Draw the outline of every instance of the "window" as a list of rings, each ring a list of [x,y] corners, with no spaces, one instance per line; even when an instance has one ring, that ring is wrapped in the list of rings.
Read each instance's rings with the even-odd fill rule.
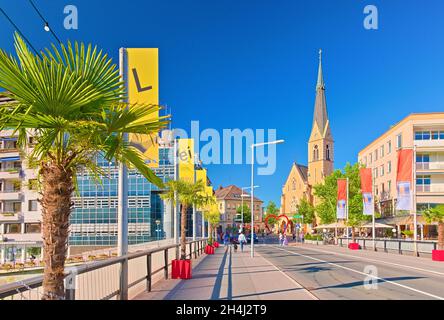
[[[373,161],[373,156],[371,152],[369,155],[369,163],[371,164]]]
[[[384,167],[384,166],[383,164],[380,168],[380,176],[383,177],[385,173],[384,170],[385,172]]]
[[[42,233],[41,232],[41,224],[39,223],[29,223],[25,224],[25,233],[34,234]]]
[[[21,232],[21,224],[6,224],[5,227],[5,233],[8,234],[20,234]]]
[[[431,176],[422,175],[418,175],[416,181],[416,186],[417,192],[430,192],[431,180]]]
[[[387,154],[390,154],[392,150],[392,145],[391,141],[388,141],[388,150]]]
[[[378,159],[378,150],[375,150],[374,153],[374,157],[376,162]]]
[[[428,154],[417,154],[416,159],[416,168],[419,169],[424,169],[428,170],[429,169],[430,159],[430,155]]]
[[[319,159],[319,149],[317,145],[315,145],[313,152],[313,161],[318,161]]]
[[[396,139],[397,141],[397,147],[398,149],[402,148],[402,134],[398,134]]]
[[[330,161],[331,160],[330,157],[330,148],[328,144],[326,147],[326,160]]]
[[[38,204],[37,200],[29,200],[29,204],[28,202],[29,207],[28,211],[37,211],[38,209]]]
[[[390,160],[387,165],[387,172],[389,175],[392,171],[392,164]]]
[[[374,174],[374,178],[377,178],[378,176],[378,169],[377,168],[374,168],[373,172],[374,170],[373,176]]]
[[[13,205],[13,212],[16,213],[17,213],[21,212],[22,208],[22,206],[21,202],[14,202]]]
[[[444,140],[444,131],[440,131],[440,140]]]
[[[433,131],[432,134],[432,140],[438,140],[439,138],[439,131]]]
[[[382,159],[384,156],[384,145],[382,145],[380,149],[380,155]]]
[[[391,180],[389,180],[388,183],[388,189],[387,191],[390,195],[391,193]]]

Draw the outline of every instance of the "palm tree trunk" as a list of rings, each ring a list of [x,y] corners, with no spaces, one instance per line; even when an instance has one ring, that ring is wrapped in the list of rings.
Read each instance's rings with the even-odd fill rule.
[[[208,230],[209,240],[211,243],[213,238],[211,225],[209,222],[208,226]]]
[[[41,164],[40,172],[43,182],[42,189],[42,197],[40,201],[42,208],[42,218],[43,240],[44,252],[43,259],[44,263],[43,300],[63,300],[65,296],[64,287],[64,270],[67,248],[67,244],[69,232],[69,218],[73,204],[72,201],[72,194],[74,190],[73,183],[73,175],[71,170],[68,170],[52,162]]]
[[[438,250],[444,250],[444,222],[440,222],[438,225]]]
[[[187,220],[186,218],[188,206],[184,205],[182,205],[181,218],[181,260],[186,260],[187,255],[186,254],[186,224]]]

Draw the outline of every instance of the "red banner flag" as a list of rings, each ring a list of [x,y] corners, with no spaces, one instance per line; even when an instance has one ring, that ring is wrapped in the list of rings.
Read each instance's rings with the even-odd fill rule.
[[[346,217],[346,213],[347,193],[347,179],[339,179],[337,180],[338,186],[337,209],[337,218],[340,219],[345,219]]]
[[[399,210],[412,210],[412,185],[413,179],[412,175],[413,171],[413,159],[414,151],[411,149],[407,149],[403,150],[399,150],[398,153],[397,176],[397,191],[398,193],[396,209]]]
[[[412,182],[413,164],[413,153],[414,153],[412,149],[404,149],[398,151],[398,156],[397,177],[397,182]]]
[[[374,213],[373,187],[372,178],[372,170],[369,168],[364,168],[360,170],[361,186],[361,190],[363,197],[363,211],[364,215],[373,215]]]
[[[370,168],[362,168],[364,169],[360,169],[361,187],[362,194],[363,193],[372,193],[373,189],[372,180],[372,169]]]

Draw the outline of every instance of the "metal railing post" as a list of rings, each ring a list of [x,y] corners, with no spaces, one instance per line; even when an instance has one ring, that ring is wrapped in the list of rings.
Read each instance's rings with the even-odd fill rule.
[[[164,273],[164,277],[167,281],[168,277],[168,250],[167,248],[164,252],[164,262],[165,266]]]
[[[398,246],[399,244],[399,254],[403,255],[402,254],[402,243],[400,240]]]
[[[120,273],[120,277],[119,281],[120,285],[119,296],[119,300],[128,300],[128,260],[126,257],[121,263]]]
[[[194,244],[194,256],[196,260],[198,256],[197,253],[197,242],[192,243]]]
[[[179,245],[176,245],[176,260],[179,260]]]
[[[189,246],[189,255],[191,261],[192,258],[192,244],[190,241]]]
[[[147,257],[147,291],[150,292],[151,292],[152,286],[152,263],[151,254],[148,254]]]
[[[76,288],[76,277],[77,273],[73,272],[69,272],[71,273],[65,278],[65,300],[75,300]]]
[[[387,249],[387,240],[384,240],[384,252],[388,253],[386,252],[388,252]]]

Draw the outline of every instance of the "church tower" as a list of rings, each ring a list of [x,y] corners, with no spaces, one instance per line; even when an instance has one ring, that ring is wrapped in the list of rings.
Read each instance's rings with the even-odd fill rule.
[[[316,89],[316,94],[313,126],[308,144],[308,183],[311,187],[324,181],[325,177],[331,174],[334,168],[334,142],[331,132],[327,109],[325,93],[325,86],[323,77],[322,62],[322,50],[319,51],[319,67],[317,84]]]

